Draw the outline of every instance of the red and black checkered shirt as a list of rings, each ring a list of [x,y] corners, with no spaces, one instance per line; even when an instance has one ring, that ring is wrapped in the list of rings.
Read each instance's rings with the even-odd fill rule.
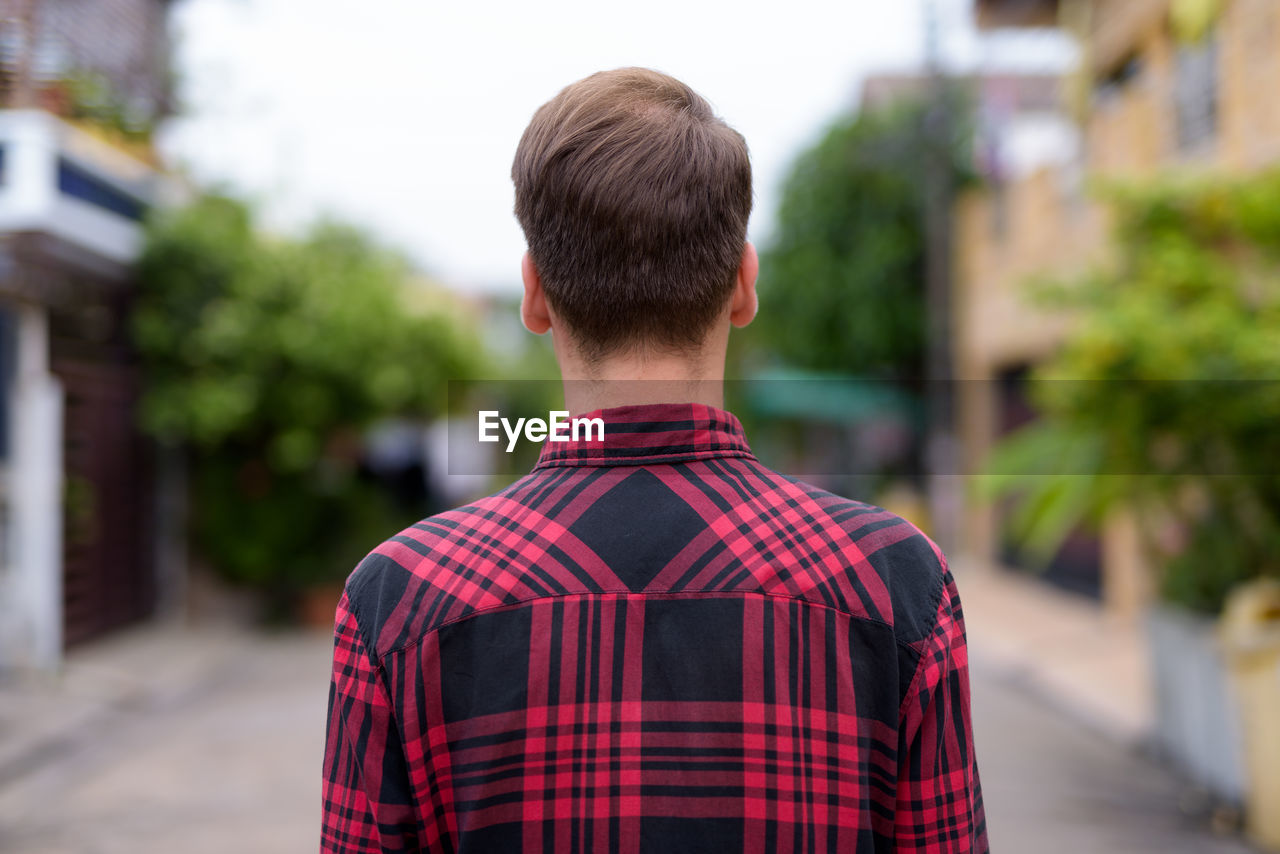
[[[779,476],[754,459],[735,417],[718,409],[687,403],[605,409],[605,442],[548,443],[534,471],[498,494],[420,522],[377,547],[351,575],[339,605],[324,768],[322,851],[601,852],[985,851],[988,844],[970,727],[966,638],[956,589],[940,550],[911,524],[886,511]]]

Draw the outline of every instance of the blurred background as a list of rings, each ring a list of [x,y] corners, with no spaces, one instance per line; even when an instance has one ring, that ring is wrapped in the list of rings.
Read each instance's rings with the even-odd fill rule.
[[[450,425],[472,431],[477,404],[533,415],[558,404],[549,342],[523,331],[517,313],[522,236],[511,212],[510,159],[531,113],[565,84],[603,68],[642,64],[674,74],[704,94],[751,145],[757,192],[750,234],[762,253],[760,317],[731,340],[728,398],[763,462],[910,517],[947,549],[965,604],[971,644],[975,738],[996,851],[1280,851],[1280,274],[1280,0],[925,0],[714,7],[658,1],[625,13],[586,3],[469,5],[386,0],[0,0],[0,851],[314,850],[333,611],[344,579],[367,549],[412,521],[510,482],[513,462],[449,443]]]

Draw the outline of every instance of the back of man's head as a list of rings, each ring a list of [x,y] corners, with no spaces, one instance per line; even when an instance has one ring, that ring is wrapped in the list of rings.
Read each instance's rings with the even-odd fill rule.
[[[716,116],[707,102],[679,80],[648,69],[626,68],[594,74],[567,87],[537,111],[519,143],[512,169],[516,200],[515,209],[548,302],[584,353],[595,358],[632,346],[682,350],[697,348],[726,306],[743,254],[752,197],[750,161],[744,138]]]

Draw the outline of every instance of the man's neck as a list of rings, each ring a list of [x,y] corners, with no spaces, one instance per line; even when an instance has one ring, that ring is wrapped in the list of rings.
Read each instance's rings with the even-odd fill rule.
[[[576,359],[561,359],[566,407],[573,416],[604,408],[661,403],[697,403],[723,408],[724,355],[703,353],[694,355],[657,353],[650,351],[628,351],[588,364]]]

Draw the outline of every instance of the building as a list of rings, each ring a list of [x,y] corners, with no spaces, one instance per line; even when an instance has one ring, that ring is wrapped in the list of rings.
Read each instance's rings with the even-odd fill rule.
[[[150,161],[149,130],[170,108],[164,0],[7,0],[0,9],[0,666],[56,668],[64,648],[151,613],[156,600],[152,449],[135,428],[140,379],[129,345],[130,266],[142,244],[142,216],[169,191],[166,180]]]
[[[1083,189],[1096,177],[1143,177],[1164,170],[1209,168],[1246,173],[1280,160],[1280,103],[1273,94],[1280,81],[1280,4],[1267,0],[977,0],[975,11],[980,28],[1061,26],[1081,45],[1079,67],[1061,81],[1060,111],[1079,127],[1079,147],[1074,154],[1024,170],[995,175],[984,188],[960,198],[955,214],[954,356],[959,383],[958,408],[965,459],[982,460],[996,439],[1029,416],[1022,381],[1028,368],[1050,355],[1070,329],[1063,320],[1031,307],[1024,298],[1027,279],[1039,275],[1067,276],[1104,256],[1108,232],[1105,215]],[[1142,565],[1134,531],[1126,519],[1114,519],[1096,541],[1078,537],[1066,558],[1076,582],[1092,583],[1106,608],[1133,615],[1150,597],[1150,574]],[[965,551],[989,564],[1002,558],[1000,514],[991,506],[972,502],[967,511]]]

